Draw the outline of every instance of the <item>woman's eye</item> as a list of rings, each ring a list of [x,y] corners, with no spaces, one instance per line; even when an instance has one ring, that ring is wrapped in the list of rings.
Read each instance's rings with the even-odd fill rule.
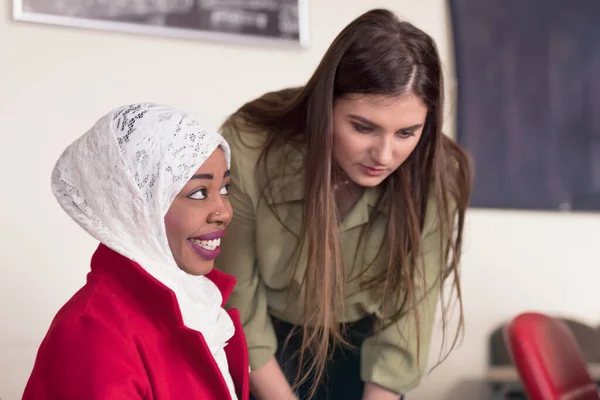
[[[354,126],[355,130],[361,133],[370,133],[374,130],[370,127],[365,125],[358,124],[354,124]]]
[[[207,192],[206,188],[202,188],[188,195],[188,198],[195,200],[203,200],[207,198]]]
[[[230,184],[226,184],[221,188],[220,193],[222,195],[228,195],[229,193],[229,188]]]
[[[396,134],[402,138],[407,138],[415,135],[415,132],[413,131],[401,131]]]

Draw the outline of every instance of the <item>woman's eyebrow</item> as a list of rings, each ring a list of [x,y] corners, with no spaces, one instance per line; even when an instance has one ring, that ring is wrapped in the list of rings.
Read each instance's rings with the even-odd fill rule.
[[[196,174],[192,176],[191,179],[206,179],[210,180],[214,179],[214,175],[212,174]],[[224,177],[226,177],[230,176],[230,170],[228,170],[224,173]]]
[[[211,180],[214,178],[213,174],[196,174],[192,176],[191,179],[206,179]]]

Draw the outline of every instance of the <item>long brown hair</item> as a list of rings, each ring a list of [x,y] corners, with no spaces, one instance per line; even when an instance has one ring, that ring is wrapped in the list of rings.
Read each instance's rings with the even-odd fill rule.
[[[299,144],[304,150],[305,196],[303,211],[303,235],[299,238],[297,251],[307,248],[307,264],[304,278],[305,302],[303,345],[300,354],[300,364],[308,363],[305,380],[310,373],[314,380],[313,392],[323,374],[330,350],[337,344],[346,342],[340,328],[340,317],[344,311],[346,275],[343,265],[338,233],[338,216],[332,180],[336,167],[333,160],[333,106],[337,98],[349,95],[397,96],[410,91],[417,95],[428,107],[423,133],[416,148],[404,163],[382,183],[383,192],[363,236],[380,212],[387,213],[387,231],[378,253],[387,255],[387,267],[384,273],[362,283],[365,287],[383,294],[383,304],[400,304],[385,318],[390,324],[407,314],[414,318],[419,332],[418,297],[421,273],[417,264],[422,252],[422,237],[428,200],[434,200],[441,237],[440,249],[444,255],[437,284],[443,293],[446,279],[450,278],[460,313],[459,323],[450,352],[463,330],[462,299],[458,270],[465,213],[470,195],[472,176],[470,159],[463,149],[442,133],[443,111],[443,78],[437,47],[430,36],[386,10],[376,9],[365,13],[349,24],[332,43],[310,80],[302,87],[268,93],[244,105],[225,122],[223,129],[238,132],[267,134],[266,143],[258,163],[268,176],[267,161],[274,151],[292,143]],[[448,308],[443,300],[442,322],[446,331]],[[265,186],[266,191],[274,178],[270,175]]]

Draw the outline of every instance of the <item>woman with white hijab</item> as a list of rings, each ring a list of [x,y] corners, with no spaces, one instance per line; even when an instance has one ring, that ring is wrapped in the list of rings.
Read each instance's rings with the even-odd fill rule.
[[[121,106],[101,118],[91,129],[67,148],[59,158],[52,175],[52,191],[66,213],[100,243],[92,258],[87,282],[59,311],[41,345],[23,399],[91,400],[96,399],[214,399],[248,399],[248,362],[246,345],[237,310],[225,311],[222,306],[235,285],[234,277],[212,269],[220,248],[220,241],[231,218],[232,211],[227,196],[230,155],[228,143],[215,131],[208,129],[187,113],[169,107],[148,103]]]

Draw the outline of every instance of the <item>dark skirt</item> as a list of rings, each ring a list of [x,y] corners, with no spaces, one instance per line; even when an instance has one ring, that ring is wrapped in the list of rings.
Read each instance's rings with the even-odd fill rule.
[[[361,359],[360,353],[362,344],[365,339],[372,335],[375,321],[374,317],[366,317],[356,322],[347,324],[345,327],[348,341],[352,347],[338,346],[334,351],[331,359],[327,364],[325,374],[314,396],[310,399],[309,394],[313,383],[309,380],[297,388],[296,392],[300,400],[361,400],[363,395],[364,383],[361,379],[360,371]],[[279,363],[290,384],[294,383],[298,369],[298,354],[302,341],[302,328],[272,317],[279,346],[275,356]],[[281,348],[291,330],[293,333],[285,348]]]

